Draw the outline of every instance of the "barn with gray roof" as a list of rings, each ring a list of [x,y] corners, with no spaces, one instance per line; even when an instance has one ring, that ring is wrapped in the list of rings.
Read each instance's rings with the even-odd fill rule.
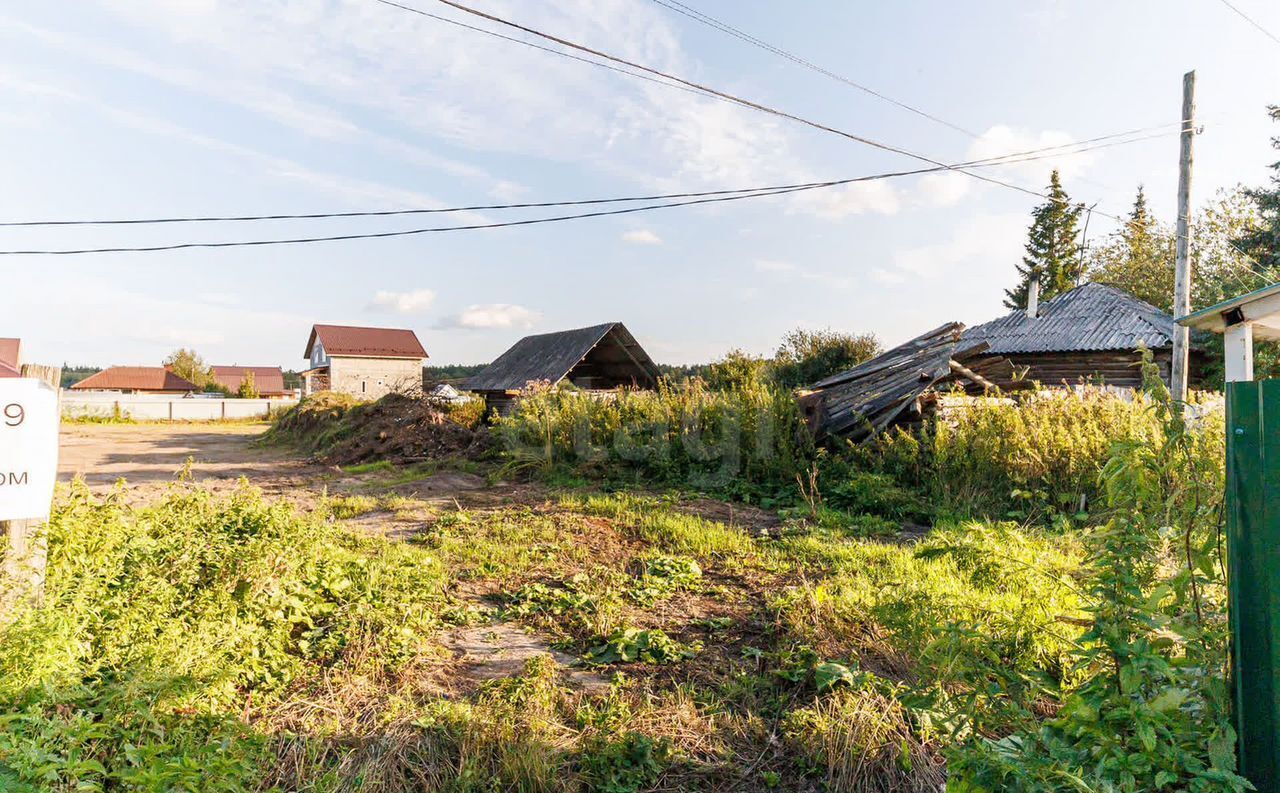
[[[593,326],[524,337],[484,369],[464,382],[463,387],[484,396],[487,410],[507,411],[521,392],[531,384],[546,383],[552,385],[568,383],[587,391],[603,391],[624,387],[655,389],[660,374],[655,363],[621,322],[611,322]]]
[[[1052,385],[1087,383],[1135,387],[1141,386],[1140,356],[1137,350],[1141,344],[1151,350],[1163,378],[1168,382],[1175,322],[1172,316],[1120,289],[1100,283],[1086,283],[1040,304],[1033,314],[1022,309],[966,330],[963,336],[965,347],[984,342],[989,345],[983,354],[1004,357],[1026,371],[1025,379]],[[1193,345],[1190,370],[1193,382],[1202,368],[1204,354]]]

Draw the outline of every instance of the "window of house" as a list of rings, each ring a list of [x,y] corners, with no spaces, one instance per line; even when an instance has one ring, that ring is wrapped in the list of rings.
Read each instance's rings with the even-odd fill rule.
[[[362,381],[362,393],[366,392],[367,390],[367,381]]]

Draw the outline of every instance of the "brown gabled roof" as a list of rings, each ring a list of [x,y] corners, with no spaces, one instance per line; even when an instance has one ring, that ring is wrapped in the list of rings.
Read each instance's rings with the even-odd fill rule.
[[[348,356],[421,359],[429,357],[413,330],[406,329],[376,328],[317,324],[313,326],[303,357],[310,358],[317,339],[321,342],[326,353],[331,356]]]
[[[131,366],[117,366],[103,370],[71,386],[72,390],[125,390],[148,391],[184,391],[193,392],[201,390],[198,386],[163,367]]]
[[[12,378],[20,376],[20,355],[21,343],[19,338],[0,338],[0,377]]]
[[[284,384],[284,377],[281,367],[241,366],[211,366],[213,379],[221,386],[234,393],[239,389],[248,373],[253,373],[255,388],[260,395],[267,396],[281,395],[289,393]]]

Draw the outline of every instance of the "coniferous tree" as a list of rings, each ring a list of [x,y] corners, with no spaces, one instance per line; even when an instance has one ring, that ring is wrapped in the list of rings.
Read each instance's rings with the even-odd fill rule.
[[[1261,221],[1255,229],[1235,240],[1236,244],[1254,260],[1258,272],[1280,267],[1280,160],[1270,166],[1274,172],[1270,178],[1271,186],[1247,190],[1246,194],[1255,204]],[[1280,121],[1280,106],[1272,106],[1267,109],[1273,120]],[[1280,136],[1272,139],[1272,146],[1280,150]]]
[[[1114,286],[1166,311],[1171,310],[1173,286],[1173,235],[1159,225],[1148,209],[1143,189],[1140,185],[1131,211],[1124,226],[1101,245],[1089,252],[1086,270],[1089,280]]]
[[[1026,308],[1029,286],[1032,278],[1038,278],[1040,283],[1039,291],[1041,302],[1073,288],[1081,272],[1081,258],[1077,240],[1079,219],[1083,209],[1082,205],[1072,203],[1061,184],[1059,174],[1056,168],[1051,174],[1047,201],[1033,211],[1033,221],[1029,230],[1023,263],[1018,266],[1019,282],[1013,289],[1006,290],[1005,305],[1010,308]]]

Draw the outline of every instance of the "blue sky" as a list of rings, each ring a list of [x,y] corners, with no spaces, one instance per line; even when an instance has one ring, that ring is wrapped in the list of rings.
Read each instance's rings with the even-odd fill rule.
[[[86,0],[7,5],[0,17],[0,220],[338,211],[552,200],[762,185],[908,169],[920,163],[791,123],[489,38],[365,0]],[[891,344],[955,318],[972,324],[993,317],[1014,274],[1034,198],[953,174],[866,183],[824,192],[535,227],[317,245],[0,260],[0,335],[22,336],[28,360],[106,365],[155,363],[176,346],[194,346],[213,363],[298,365],[313,321],[413,327],[436,363],[487,362],[524,334],[622,319],[659,361],[707,361],[734,347],[766,354],[786,330],[802,325],[878,334]],[[645,0],[473,0],[475,6],[828,124],[953,162],[1177,121],[1182,72],[1197,68],[1200,119],[1194,192],[1197,202],[1240,182],[1259,184],[1274,159],[1264,105],[1280,102],[1280,48],[1215,0],[852,3],[689,0],[690,5],[888,95],[978,133],[976,140],[743,43]],[[1178,143],[1171,135],[1131,145],[991,170],[993,176],[1041,190],[1055,164],[1072,196],[1122,215],[1142,182],[1158,215],[1172,219]],[[6,229],[2,249],[336,234],[438,224],[438,217],[149,228]],[[1280,31],[1280,6],[1257,0],[1236,3],[1273,31]],[[464,16],[432,0],[409,3],[454,19]],[[1095,215],[1089,235],[1104,235],[1115,225]],[[463,216],[467,222],[506,219],[492,211]]]

